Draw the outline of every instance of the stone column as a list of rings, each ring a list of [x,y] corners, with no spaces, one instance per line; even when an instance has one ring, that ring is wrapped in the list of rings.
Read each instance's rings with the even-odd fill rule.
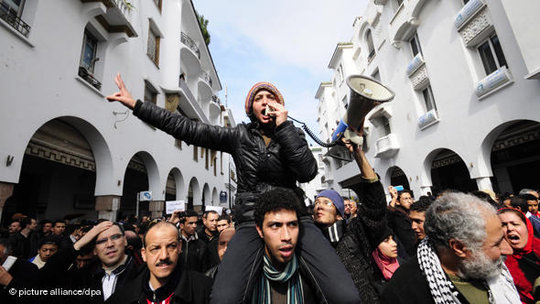
[[[0,182],[0,224],[2,224],[1,221],[2,216],[3,208],[8,198],[13,194],[14,184],[10,183],[2,182]]]
[[[480,177],[476,178],[476,182],[479,190],[493,190],[491,181],[489,176],[487,177]]]
[[[157,218],[162,216],[165,208],[165,202],[163,201],[150,201],[149,204],[149,210],[151,213],[151,217],[153,218]]]
[[[98,213],[98,219],[104,219],[112,221],[116,221],[117,213],[118,208],[119,210],[120,204],[120,200],[121,196],[109,195],[102,196],[96,196],[96,204],[95,208]]]

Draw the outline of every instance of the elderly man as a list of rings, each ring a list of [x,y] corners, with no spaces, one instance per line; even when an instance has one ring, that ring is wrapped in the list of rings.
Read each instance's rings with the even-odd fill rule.
[[[190,304],[201,304],[208,303],[211,286],[211,279],[200,273],[186,270],[179,265],[179,256],[182,246],[180,234],[174,224],[167,222],[159,222],[148,229],[143,239],[143,248],[141,252],[147,267],[110,299],[111,303],[129,304],[134,303],[146,303],[155,304],[162,303],[173,304],[177,303]]]
[[[426,213],[424,228],[427,236],[419,245],[416,257],[403,264],[395,273],[382,295],[382,303],[519,303],[519,298],[508,270],[504,265],[501,255],[512,253],[511,249],[505,240],[502,225],[493,207],[488,203],[474,196],[461,193],[447,193],[436,200]]]

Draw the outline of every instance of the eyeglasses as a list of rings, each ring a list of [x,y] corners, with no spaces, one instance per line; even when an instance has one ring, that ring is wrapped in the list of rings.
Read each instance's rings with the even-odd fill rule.
[[[108,240],[114,241],[118,240],[124,236],[120,233],[119,234],[115,234],[107,238],[103,238],[98,240],[96,240],[96,245],[101,245],[105,244]]]
[[[326,201],[315,201],[314,207],[315,206],[320,205],[328,207],[334,206],[333,205],[332,201],[328,200],[324,200]]]

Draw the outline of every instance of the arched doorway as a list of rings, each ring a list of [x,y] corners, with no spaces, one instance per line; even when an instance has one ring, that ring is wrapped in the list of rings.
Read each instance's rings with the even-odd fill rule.
[[[526,120],[522,120],[505,125],[503,129],[494,141],[491,150],[491,165],[493,173],[492,184],[495,191],[501,193],[507,192],[518,193],[520,189],[527,188],[537,189],[540,185],[539,179],[540,165],[540,123]]]
[[[431,164],[431,169],[432,189],[434,194],[435,194],[448,189],[452,189],[464,192],[469,192],[478,190],[476,182],[470,178],[470,173],[461,157],[454,152],[448,149],[440,149],[435,155]]]
[[[129,162],[124,176],[123,193],[121,200],[120,211],[122,215],[136,215],[136,210],[137,196],[140,191],[149,191],[148,173],[143,159],[143,155],[139,152],[133,156]],[[145,216],[149,216],[149,201],[141,201],[139,204],[139,217]]]
[[[73,219],[97,219],[95,208],[96,166],[92,147],[88,140],[89,137],[96,146],[105,142],[94,127],[79,118],[69,117],[63,117],[54,119],[46,123],[35,132],[27,145],[23,159],[19,181],[14,187],[13,194],[7,201],[2,214],[2,224],[15,213],[21,213],[41,219],[47,218],[52,220],[64,218]]]
[[[195,177],[193,177],[190,181],[188,188],[187,205],[187,209],[190,210],[194,210],[198,212],[200,212],[202,208],[199,183]]]
[[[403,170],[397,166],[396,166],[389,168],[390,172],[390,184],[393,186],[403,186],[404,188],[405,189],[410,190],[410,185],[407,177]]]

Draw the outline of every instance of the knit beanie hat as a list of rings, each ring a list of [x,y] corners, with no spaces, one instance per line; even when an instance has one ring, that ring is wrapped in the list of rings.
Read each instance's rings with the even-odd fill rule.
[[[270,92],[274,95],[277,102],[283,105],[284,105],[284,100],[282,95],[279,91],[275,86],[268,82],[259,82],[254,85],[250,90],[246,98],[245,105],[245,110],[247,115],[251,117],[252,111],[252,107],[254,98],[257,93],[261,90],[266,90]]]
[[[315,198],[324,197],[330,199],[336,208],[339,214],[344,218],[344,201],[340,194],[334,190],[324,190]]]

